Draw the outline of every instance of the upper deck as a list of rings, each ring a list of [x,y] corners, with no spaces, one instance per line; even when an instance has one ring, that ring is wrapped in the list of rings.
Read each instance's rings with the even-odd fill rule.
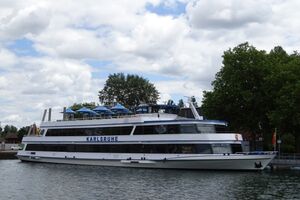
[[[161,113],[149,113],[147,114],[143,114],[129,115],[121,116],[110,118],[92,118],[80,119],[66,120],[50,121],[46,121],[42,122],[40,127],[41,129],[56,128],[61,128],[74,127],[72,128],[81,127],[96,127],[119,126],[128,125],[145,124],[158,124],[156,125],[165,124],[173,124],[184,123],[182,124],[191,123],[198,123],[209,124],[222,125],[226,125],[226,123],[221,121],[209,120],[202,120],[192,119],[180,117],[175,114]]]
[[[108,118],[100,118],[98,117],[86,118],[66,120],[48,121],[41,122],[41,128],[61,127],[65,127],[70,126],[70,127],[79,126],[77,127],[84,126],[82,127],[89,126],[109,126],[116,125],[133,124],[142,123],[154,121],[158,122],[163,121],[173,121],[179,119],[183,119],[185,118],[181,118],[174,114],[159,113],[152,113],[150,114],[142,114],[130,115],[120,116]]]

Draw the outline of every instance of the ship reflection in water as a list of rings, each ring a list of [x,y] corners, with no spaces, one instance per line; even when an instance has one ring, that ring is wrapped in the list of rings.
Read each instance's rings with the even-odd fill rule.
[[[99,199],[300,199],[300,171],[263,171],[258,173],[233,171],[207,171],[144,169],[121,168],[111,167],[50,164],[24,163],[17,160],[0,160],[0,169],[2,181],[0,189],[1,199]]]

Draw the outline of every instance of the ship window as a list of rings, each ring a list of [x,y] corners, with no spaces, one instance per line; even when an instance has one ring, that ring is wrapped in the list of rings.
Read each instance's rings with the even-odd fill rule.
[[[173,125],[160,125],[152,126],[154,125],[142,126],[136,126],[136,128],[134,132],[134,135],[141,135],[158,134],[176,134],[180,133],[180,126],[179,124],[175,124]]]
[[[180,133],[180,125],[176,124],[172,125],[168,125],[167,128],[167,133],[170,134],[176,134]]]
[[[47,133],[45,134],[48,136],[84,136],[103,135],[129,135],[131,132],[133,127],[131,126],[125,126],[123,127],[108,127],[88,128],[81,128],[61,129],[48,129]]]
[[[216,133],[226,133],[230,132],[227,126],[223,125],[215,125]]]
[[[180,133],[196,133],[199,131],[196,129],[196,125],[194,124],[182,124],[181,126],[180,124],[180,129],[181,129]]]
[[[38,134],[43,135],[45,133],[45,129],[41,129],[40,133]]]
[[[232,153],[230,144],[212,144],[213,153],[216,154]]]
[[[196,152],[199,154],[212,154],[212,149],[210,144],[197,144],[196,148]]]
[[[159,134],[163,134],[166,133],[167,129],[165,125],[157,125],[159,126],[155,126],[155,132]]]
[[[197,129],[199,133],[215,133],[215,130],[214,125],[206,124],[197,124]]]
[[[231,144],[232,152],[233,153],[242,152],[242,148],[241,144]]]
[[[210,144],[98,144],[87,144],[89,145],[83,144],[27,144],[26,151],[43,151],[66,152],[89,152],[112,153],[155,153],[178,154],[210,154],[212,153]]]

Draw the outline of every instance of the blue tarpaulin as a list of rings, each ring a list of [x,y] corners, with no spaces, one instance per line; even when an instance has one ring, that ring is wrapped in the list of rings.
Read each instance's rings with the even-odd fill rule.
[[[126,114],[131,113],[127,108],[122,105],[118,103],[113,107],[111,108],[111,112],[112,111],[118,114]]]
[[[77,113],[70,108],[68,108],[65,110],[66,111],[61,113],[68,114],[73,114]]]
[[[98,113],[88,108],[84,107],[76,111],[79,113],[91,115],[100,115]]]
[[[113,112],[104,106],[99,106],[95,108],[92,110],[100,114],[105,114],[110,115],[115,114]]]

